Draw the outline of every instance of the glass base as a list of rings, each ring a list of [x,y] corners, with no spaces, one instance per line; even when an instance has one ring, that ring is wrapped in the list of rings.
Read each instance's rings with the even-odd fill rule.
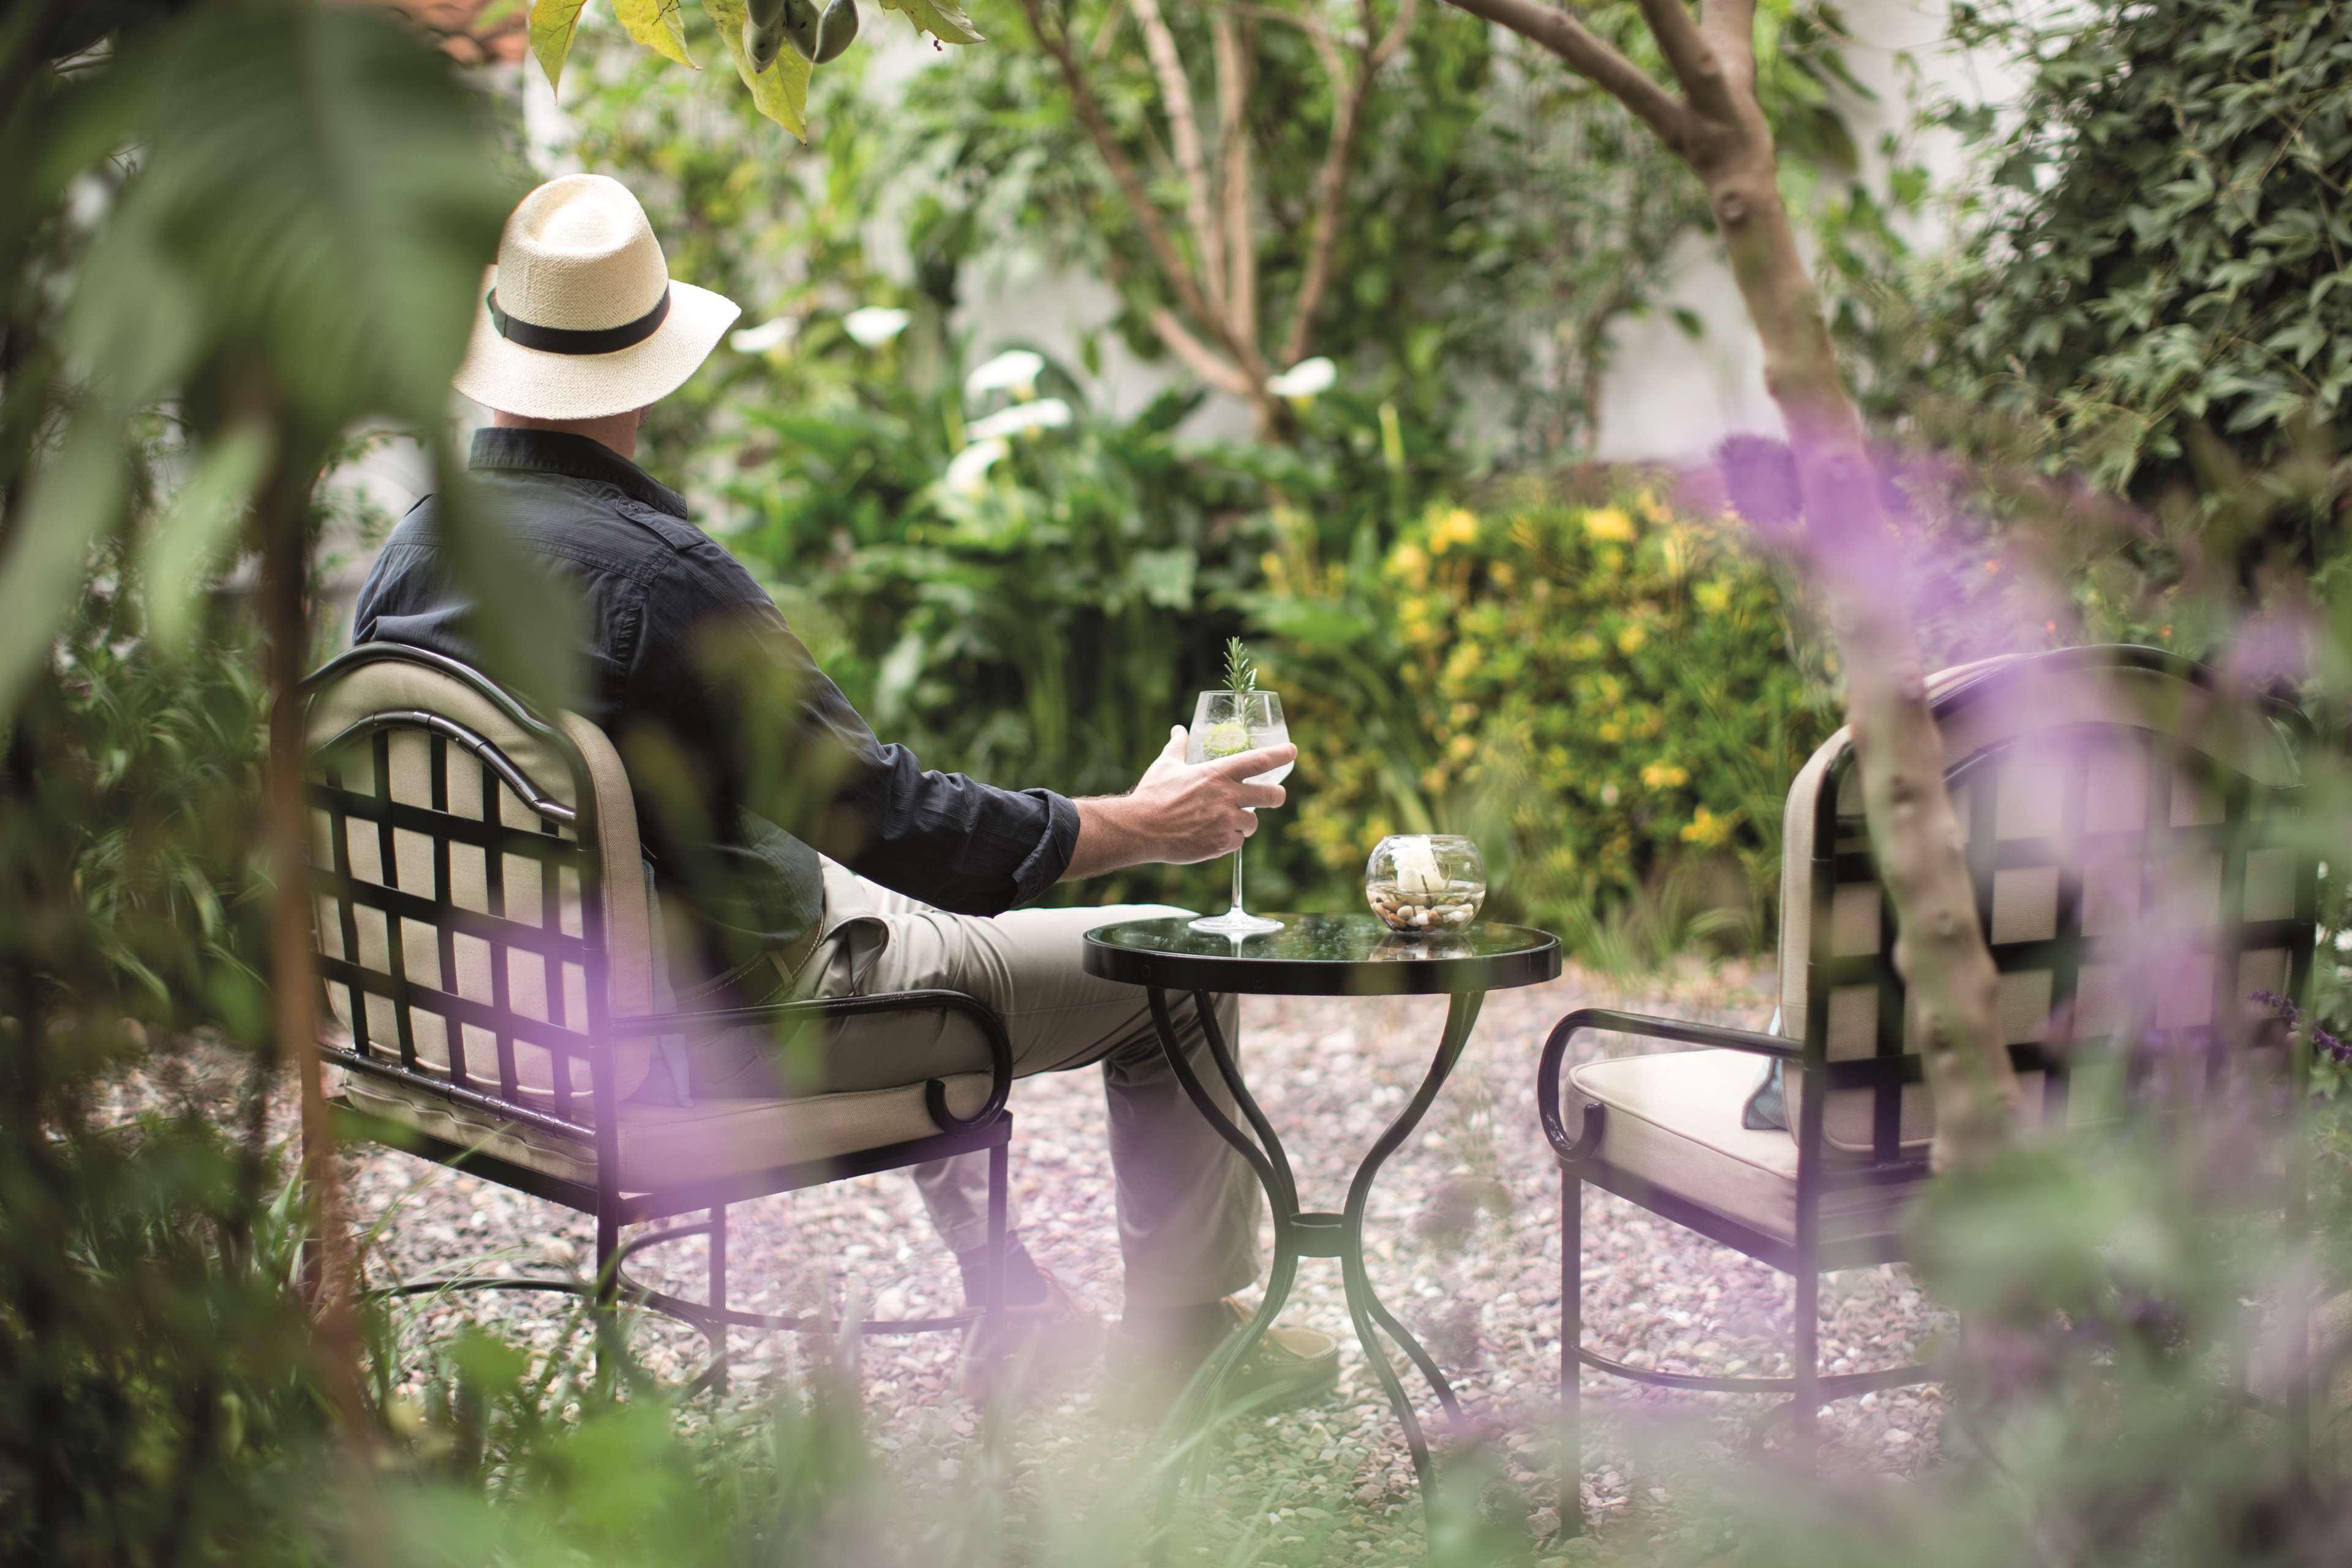
[[[1283,929],[1283,921],[1255,915],[1237,909],[1223,915],[1197,918],[1191,921],[1188,929],[1203,933],[1239,937],[1262,934]]]

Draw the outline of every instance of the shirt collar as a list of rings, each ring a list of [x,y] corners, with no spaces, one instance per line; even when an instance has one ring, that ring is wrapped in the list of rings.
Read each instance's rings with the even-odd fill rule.
[[[683,496],[650,477],[635,464],[593,438],[572,433],[530,427],[483,426],[474,433],[469,466],[476,469],[544,473],[610,484],[634,499],[683,521],[689,516]]]

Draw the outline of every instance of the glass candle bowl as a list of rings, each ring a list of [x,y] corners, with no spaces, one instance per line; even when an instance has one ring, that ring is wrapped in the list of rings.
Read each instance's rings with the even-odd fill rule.
[[[1426,935],[1458,931],[1474,921],[1486,894],[1486,868],[1475,844],[1465,837],[1440,835],[1413,835],[1385,837],[1373,849],[1365,871],[1365,896],[1373,913],[1391,930],[1404,935]]]

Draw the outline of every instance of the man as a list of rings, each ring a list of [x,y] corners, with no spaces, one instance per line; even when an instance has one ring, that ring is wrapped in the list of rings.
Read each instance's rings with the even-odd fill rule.
[[[574,174],[527,195],[511,216],[456,388],[494,412],[471,453],[481,490],[551,588],[583,606],[584,714],[611,734],[627,763],[667,913],[685,917],[670,965],[687,1005],[751,1005],[780,997],[946,987],[980,996],[1004,1017],[1020,1074],[1103,1065],[1128,1300],[1121,1343],[1134,1369],[1163,1377],[1195,1366],[1241,1316],[1230,1295],[1257,1277],[1258,1193],[1246,1166],[1187,1101],[1159,1046],[1140,992],[1084,974],[1079,939],[1090,926],[1165,909],[1022,910],[1052,885],[1148,862],[1193,863],[1232,851],[1285,792],[1245,781],[1294,757],[1286,744],[1195,768],[1184,764],[1181,727],[1129,795],[1074,802],[1044,788],[1015,792],[924,769],[908,751],[878,742],[739,562],[689,523],[684,500],[631,462],[641,413],[689,377],[739,314],[731,301],[668,278],[663,253],[635,198],[610,178]],[[669,1100],[908,1084],[970,1064],[945,1037],[903,1025],[838,1033],[800,1062],[765,1040],[698,1041],[641,1092]],[[453,580],[430,496],[394,531],[357,603],[354,640],[390,640],[477,658],[479,618],[499,609],[467,598]],[[917,1184],[976,1298],[985,1236],[981,1157],[919,1167]],[[1337,1347],[1326,1334],[1278,1327],[1242,1375],[1253,1395],[1296,1398],[1333,1381]],[[1065,1345],[1086,1320],[1016,1237],[1007,1258],[1006,1304],[1034,1341]],[[1202,1052],[1202,1027],[1188,1001],[1179,1012],[1185,1049]]]

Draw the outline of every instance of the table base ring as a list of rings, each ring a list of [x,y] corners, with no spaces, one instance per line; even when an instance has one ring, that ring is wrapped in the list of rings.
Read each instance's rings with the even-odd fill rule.
[[[1339,1212],[1298,1211],[1276,1222],[1288,1226],[1294,1248],[1300,1257],[1339,1258],[1343,1256],[1346,1239],[1346,1216]]]

